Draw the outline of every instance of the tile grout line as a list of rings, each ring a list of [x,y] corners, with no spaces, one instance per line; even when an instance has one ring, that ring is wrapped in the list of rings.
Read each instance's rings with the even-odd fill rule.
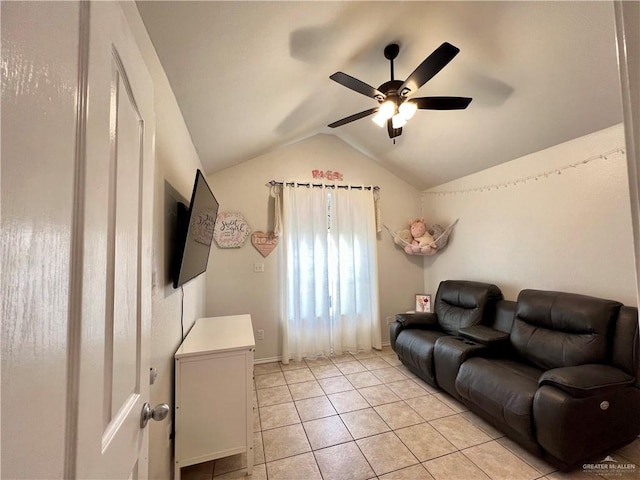
[[[359,360],[354,357],[355,359],[337,363],[330,359],[331,364],[319,365],[322,366],[332,366],[341,372],[340,375],[318,378],[309,365],[305,362],[306,366],[311,372],[315,380],[324,394],[313,397],[309,397],[297,400],[294,400],[290,386],[296,384],[312,380],[294,382],[288,383],[286,377],[278,362],[278,371],[266,372],[259,375],[266,375],[272,373],[281,373],[285,380],[285,385],[280,386],[286,386],[292,402],[286,401],[268,405],[265,406],[279,405],[286,403],[293,403],[297,413],[299,422],[303,430],[306,439],[309,445],[310,451],[286,457],[274,461],[282,460],[307,453],[312,453],[314,456],[315,463],[322,478],[322,472],[314,452],[346,443],[354,442],[365,459],[367,463],[377,477],[377,474],[360,448],[358,441],[363,439],[372,437],[382,433],[372,434],[356,439],[355,439],[346,425],[342,417],[343,414],[364,410],[370,408],[379,417],[389,430],[389,432],[381,432],[384,433],[393,433],[395,437],[403,444],[412,455],[418,464],[422,465],[425,470],[429,471],[399,436],[397,435],[396,430],[426,423],[436,430],[440,435],[444,435],[430,423],[443,418],[447,418],[459,415],[473,426],[489,437],[489,440],[461,449],[453,445],[456,449],[456,451],[462,453],[467,460],[468,460],[481,471],[491,478],[491,476],[463,452],[479,445],[495,442],[525,464],[541,475],[536,479],[543,478],[550,473],[544,475],[532,465],[519,455],[505,446],[496,441],[505,436],[494,438],[487,432],[466,417],[461,414],[468,412],[474,413],[469,410],[457,411],[454,409],[455,405],[451,405],[447,402],[439,398],[438,395],[447,397],[445,393],[441,391],[431,392],[423,387],[422,383],[427,383],[418,377],[406,377],[406,373],[390,363],[388,367],[382,367],[371,369],[363,365],[366,371],[360,372],[354,372],[351,374],[346,374],[339,368],[338,364],[357,361],[361,364]],[[324,397],[330,402],[336,413],[333,415],[307,420],[310,421],[337,416],[340,420],[341,424],[344,426],[351,437],[351,440],[339,443],[318,449],[314,449],[311,443],[303,422],[296,402],[313,398],[320,398]],[[413,397],[403,398],[398,396],[398,400],[384,403],[375,406],[359,391],[372,386],[365,386],[357,388],[349,379],[346,375],[351,375],[359,373],[365,373],[367,372],[372,373],[375,378],[382,382],[376,386],[385,386],[396,395],[398,394],[387,386],[390,384],[409,380],[424,390],[424,394]],[[325,389],[319,381],[330,378],[343,377],[352,386],[354,391],[361,395],[369,406],[341,413],[337,411],[335,406],[329,397],[330,394]],[[387,405],[393,403],[399,403],[401,400],[411,411],[416,413],[423,421],[417,424],[397,428],[393,429],[389,423],[376,411],[376,407]],[[415,398],[426,397],[431,396],[452,410],[453,414],[447,415],[430,420],[427,420],[408,404],[406,400]],[[375,375],[374,371],[383,369],[384,368],[393,368],[407,378],[386,382],[385,383],[382,379]],[[264,439],[263,434],[264,430],[261,423],[260,411],[259,409],[261,406],[258,399],[258,390],[261,390],[278,387],[277,386],[258,389],[256,385],[255,393],[256,392],[257,407],[260,424],[260,428],[259,432],[263,443],[263,451],[264,449]],[[444,454],[426,460],[425,463],[431,460],[445,456],[450,454]],[[268,479],[267,464],[268,464],[265,452],[265,470]],[[389,472],[385,472],[384,475],[401,470],[408,467],[404,467]],[[211,475],[215,475],[215,464]],[[374,357],[367,358],[380,358],[381,354]],[[344,391],[332,393],[343,393]],[[291,369],[295,371],[300,369]],[[301,367],[303,370],[305,367]],[[443,437],[448,440],[447,437]]]
[[[346,412],[339,413],[336,409],[325,390],[325,396],[329,401],[332,405],[335,411],[336,411],[336,415],[331,415],[328,417],[336,416],[339,418],[343,425],[347,430],[352,438],[351,442],[342,442],[337,444],[354,442],[367,463],[376,476],[378,476],[375,470],[358,444],[358,440],[360,440],[382,434],[383,433],[393,433],[394,437],[398,439],[407,449],[416,461],[418,463],[409,466],[421,465],[420,461],[406,444],[398,436],[395,432],[393,428],[389,425],[387,421],[382,418],[375,409],[375,406],[373,405],[363,396],[364,400],[370,405],[365,408],[353,410]],[[362,437],[358,438],[354,438],[352,433],[345,423],[342,417],[342,413],[350,413],[356,411],[365,410],[370,409],[379,417],[389,430],[388,432],[376,433]],[[293,399],[294,406],[298,415],[302,427],[310,447],[312,453],[313,453],[316,464],[318,466],[318,470],[322,477],[322,472],[316,456],[314,452],[335,446],[336,445],[331,445],[320,449],[314,450],[308,435],[304,427],[304,423],[300,416],[300,412],[297,405]],[[339,366],[335,365],[342,373],[342,374],[335,377],[325,377],[328,378],[335,378],[339,376],[344,376],[350,384],[351,383],[345,373],[340,370]],[[383,383],[378,385],[386,386],[387,384],[381,378],[377,377],[374,372],[373,376]],[[368,388],[371,386],[367,386],[358,388],[352,385],[356,391],[361,395],[360,390],[363,388]],[[384,473],[385,475],[403,469],[401,468],[399,469],[393,470]],[[380,370],[383,368],[396,368],[390,365],[389,367],[382,367],[374,370]],[[428,423],[420,414],[417,415],[424,420],[422,423]],[[290,458],[302,454],[297,454],[284,458]],[[289,390],[290,395],[291,393],[289,386],[290,385],[287,381],[287,387]],[[425,394],[432,395],[428,392],[425,389]],[[353,372],[356,373],[365,373],[363,372]],[[398,397],[400,402],[403,400]],[[318,417],[321,418],[329,418],[327,417]],[[371,372],[370,370],[366,370],[367,372]],[[265,463],[269,463],[265,459]],[[316,378],[316,381],[321,379]],[[342,363],[348,363],[346,362],[339,362]],[[403,381],[402,379],[397,381]],[[372,386],[378,386],[377,384]],[[302,383],[300,382],[294,382],[297,383]],[[388,383],[393,383],[392,381]],[[314,398],[319,398],[318,396]],[[393,401],[389,403],[394,403]],[[384,403],[380,405],[385,405]],[[286,376],[285,379],[286,382]],[[408,378],[405,379],[408,380]]]
[[[317,459],[313,453],[313,447],[310,440],[301,418],[300,415],[300,411],[299,413],[298,407],[294,400],[294,406],[296,409],[296,411],[300,420],[301,427],[302,429],[309,446],[310,450],[310,452],[305,452],[302,454],[307,453],[311,453],[319,473],[320,473],[321,478],[323,478]],[[287,387],[290,391],[289,385],[287,385]],[[265,463],[266,461],[266,456],[265,458]],[[265,468],[267,467],[266,465]]]

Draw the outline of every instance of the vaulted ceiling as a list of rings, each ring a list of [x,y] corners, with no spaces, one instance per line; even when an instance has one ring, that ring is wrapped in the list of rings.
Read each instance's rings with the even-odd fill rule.
[[[139,10],[170,82],[204,168],[210,174],[290,143],[321,133],[332,133],[421,190],[622,122],[616,53],[613,8],[610,2],[506,2],[355,2],[137,1]],[[444,111],[418,110],[395,143],[368,117],[332,130],[326,126],[333,121],[376,106],[377,102],[329,80],[332,73],[342,71],[376,87],[390,79],[389,62],[383,57],[384,46],[395,41],[401,48],[395,63],[395,77],[404,80],[433,50],[446,40],[461,51],[442,71],[420,89],[417,96],[462,96],[474,98],[466,110]]]

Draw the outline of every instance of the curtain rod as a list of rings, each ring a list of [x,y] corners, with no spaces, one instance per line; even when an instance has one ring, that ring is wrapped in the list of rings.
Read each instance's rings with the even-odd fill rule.
[[[281,182],[272,180],[266,185],[273,186],[282,186],[286,184],[288,186],[294,186],[301,187],[299,186],[312,187],[337,188],[349,189],[372,190],[376,191],[381,189],[379,186],[346,185],[326,184],[291,182]]]

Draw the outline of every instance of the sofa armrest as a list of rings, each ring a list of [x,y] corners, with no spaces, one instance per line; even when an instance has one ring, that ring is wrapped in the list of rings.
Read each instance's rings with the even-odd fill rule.
[[[631,376],[619,369],[608,365],[590,364],[585,365],[559,368],[549,370],[543,373],[538,382],[539,386],[548,385],[558,388],[566,392],[574,398],[585,398],[590,396],[613,392],[627,386],[633,386],[635,378]]]
[[[440,329],[437,319],[436,313],[422,312],[417,313],[406,313],[396,314],[395,320],[402,325],[402,328],[436,329]]]
[[[640,431],[640,417],[629,412],[637,412],[640,405],[640,390],[633,386],[616,388],[601,394],[596,394],[581,398],[573,397],[570,393],[550,385],[541,385],[534,395],[532,415],[533,429],[537,442],[547,452],[569,469],[595,457],[602,458],[603,452],[612,451],[634,440]]]
[[[396,321],[397,322],[392,322],[389,326],[390,345],[395,353],[396,349],[396,340],[398,335],[402,330],[402,324]]]
[[[395,341],[398,335],[402,330],[407,329],[439,330],[436,314],[432,313],[419,312],[421,313],[406,313],[396,314],[395,321],[389,325],[390,329],[390,343],[393,350],[395,351]]]
[[[469,327],[463,328],[459,330],[460,336],[478,343],[488,346],[499,346],[505,344],[509,338],[509,334],[483,325],[476,325]]]

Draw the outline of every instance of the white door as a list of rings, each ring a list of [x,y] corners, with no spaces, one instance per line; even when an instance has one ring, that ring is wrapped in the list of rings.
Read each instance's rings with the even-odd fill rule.
[[[86,113],[86,129],[79,133],[78,148],[85,148],[84,161],[78,168],[79,180],[75,201],[78,240],[72,248],[78,267],[78,283],[71,288],[79,289],[77,323],[71,331],[77,348],[71,350],[71,360],[78,368],[73,373],[77,388],[77,409],[68,430],[75,433],[68,474],[78,478],[122,479],[147,477],[148,429],[139,426],[143,404],[149,400],[149,343],[151,308],[151,244],[153,197],[154,120],[152,83],[120,7],[117,2],[93,2],[81,6],[81,34],[89,41],[80,43],[80,114]]]

